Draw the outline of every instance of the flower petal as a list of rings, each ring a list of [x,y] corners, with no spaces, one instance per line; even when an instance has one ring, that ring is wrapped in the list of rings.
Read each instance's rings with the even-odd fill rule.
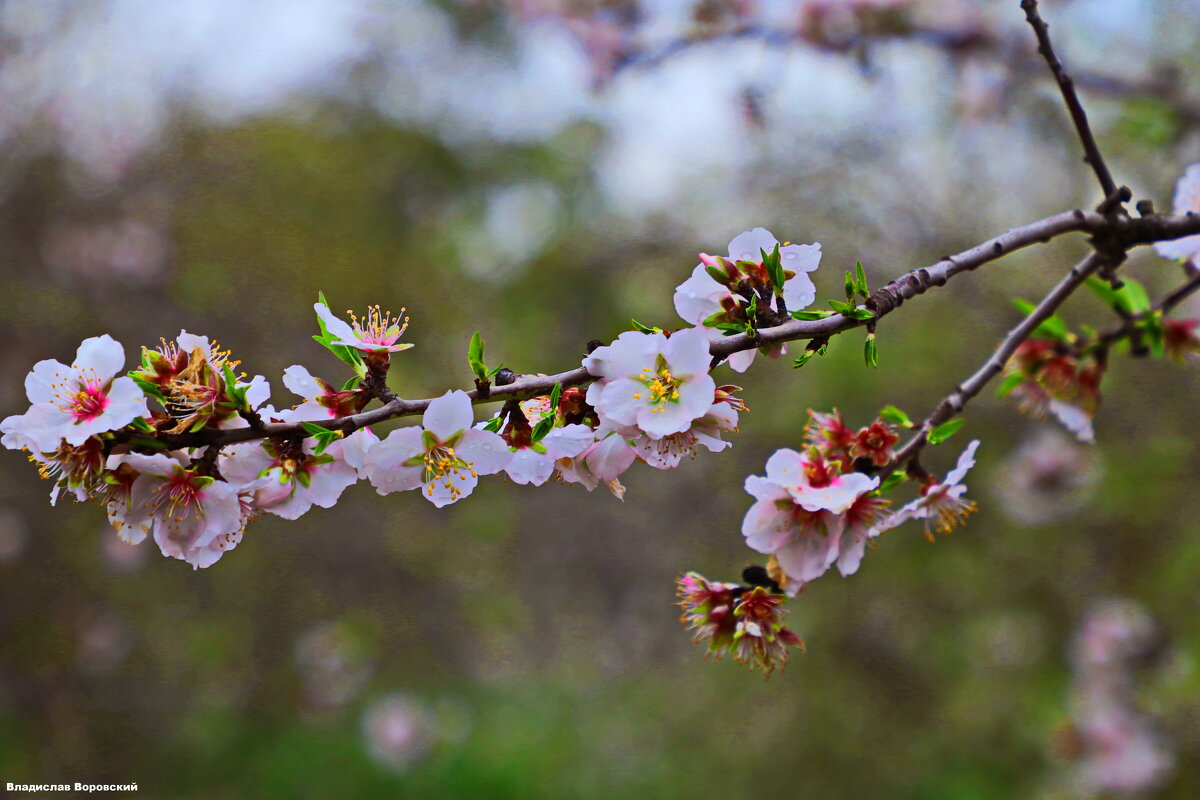
[[[447,392],[442,396],[433,400],[427,408],[423,417],[423,427],[432,433],[441,441],[446,441],[455,434],[471,427],[473,422],[473,409],[471,401],[466,392],[456,390]]]
[[[81,343],[77,351],[73,366],[87,380],[98,380],[105,383],[124,368],[125,354],[122,346],[107,334],[99,336],[86,339]]]
[[[495,474],[505,468],[512,459],[513,454],[503,439],[495,433],[472,428],[466,431],[455,449],[457,455],[466,460],[477,475]]]
[[[760,226],[735,236],[729,243],[729,258],[735,260],[744,260],[758,263],[762,261],[761,251],[772,252],[778,241],[769,231]]]

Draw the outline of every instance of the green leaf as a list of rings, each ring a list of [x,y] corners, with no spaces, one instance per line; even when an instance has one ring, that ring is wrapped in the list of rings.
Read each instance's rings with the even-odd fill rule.
[[[1035,328],[1032,334],[1036,337],[1053,339],[1057,341],[1067,342],[1071,341],[1071,334],[1064,320],[1056,314],[1052,314]],[[1027,317],[1034,312],[1036,306],[1028,301],[1018,297],[1013,299],[1014,306]]]
[[[705,270],[712,279],[723,286],[727,286],[729,283],[729,275],[722,269],[714,265],[705,265]]]
[[[965,419],[960,417],[946,422],[933,429],[927,436],[927,440],[930,445],[937,445],[943,442],[956,433],[965,423]]]
[[[866,338],[864,349],[864,360],[867,366],[873,368],[878,367],[878,352],[876,342],[876,338],[874,334],[869,334]]]
[[[144,417],[137,417],[128,425],[135,430],[148,433],[153,433],[154,429]]]
[[[1154,313],[1145,317],[1140,323],[1140,327],[1144,334],[1145,338],[1149,343],[1152,355],[1156,358],[1161,358],[1165,351],[1165,333],[1159,313]]]
[[[662,329],[655,327],[646,326],[635,319],[631,319],[631,322],[635,329],[643,333],[650,334],[661,332]]]
[[[827,318],[832,315],[832,312],[820,310],[803,310],[790,312],[790,316],[795,319],[805,321],[812,321]]]
[[[361,379],[357,375],[347,380],[343,385],[341,391],[349,391],[355,388]]]
[[[847,317],[856,320],[863,321],[870,320],[875,318],[875,312],[865,308],[853,308],[843,315]]]
[[[331,431],[326,427],[309,422],[302,422],[302,427],[305,432],[311,436],[318,436],[322,434],[327,434]]]
[[[845,302],[834,300],[829,300],[828,305],[836,312],[843,315],[848,315],[855,309],[855,305],[850,302]]]
[[[1124,278],[1122,288],[1118,290],[1119,300],[1123,305],[1125,310],[1131,314],[1137,314],[1147,312],[1151,309],[1151,301],[1145,287],[1139,282],[1131,278]]]
[[[484,426],[484,429],[491,432],[499,432],[503,423],[503,418],[499,416],[488,419]]]
[[[556,415],[562,393],[562,387],[561,382],[556,382],[550,394],[549,402],[550,410],[550,414]]]
[[[1104,302],[1112,306],[1117,306],[1118,302],[1118,297],[1117,293],[1108,282],[1093,276],[1086,279],[1086,285]]]
[[[815,353],[815,351],[809,350],[805,350],[800,356],[793,360],[793,368],[797,369],[801,368],[809,362]]]
[[[1107,281],[1091,276],[1087,281],[1088,287],[1106,303],[1120,311],[1130,315],[1143,313],[1151,309],[1151,301],[1143,285],[1139,282],[1132,278],[1123,278],[1123,285],[1121,289],[1114,289]]]
[[[733,323],[719,323],[709,326],[717,330],[721,331],[727,335],[732,335],[742,333],[749,333],[752,329],[749,324],[741,322]]]
[[[554,428],[554,418],[547,416],[540,420],[533,428],[531,439],[535,443],[540,441]]]
[[[1001,398],[1006,397],[1014,391],[1019,386],[1029,378],[1024,374],[1019,372],[1008,375],[1001,384],[997,391],[997,396]]]
[[[865,298],[869,297],[870,293],[864,269],[860,261],[856,261],[855,270],[855,281],[857,291]]]
[[[854,277],[851,272],[847,271],[845,274],[844,285],[845,294],[847,301],[853,301],[856,293],[857,289]]]
[[[157,400],[165,405],[166,399],[161,390],[158,386],[135,372],[130,372],[126,375],[131,378],[142,390],[147,395]]]
[[[876,491],[876,493],[882,495],[890,492],[906,480],[906,475],[902,470],[898,470],[891,473],[881,484]]]
[[[329,431],[327,436],[321,437],[317,437],[317,445],[315,449],[315,455],[321,456],[329,445],[341,438],[341,435],[335,431]]]
[[[782,294],[785,278],[781,262],[779,245],[777,241],[770,255],[766,251],[760,249],[765,267],[771,280],[774,292],[777,296]]]
[[[470,367],[475,376],[481,380],[487,380],[487,369],[483,360],[484,354],[484,345],[479,331],[476,331],[471,338],[468,350],[468,359]]]
[[[907,414],[894,405],[887,405],[879,413],[880,418],[889,423],[905,428],[909,428],[913,427],[913,423]]]

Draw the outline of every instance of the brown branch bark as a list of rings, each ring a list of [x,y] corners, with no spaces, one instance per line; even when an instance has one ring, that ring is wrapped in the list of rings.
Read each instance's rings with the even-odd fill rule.
[[[855,328],[875,324],[905,301],[947,282],[952,277],[998,259],[1014,251],[1073,232],[1085,232],[1119,249],[1200,233],[1200,215],[1173,216],[1153,215],[1135,219],[1123,218],[1109,219],[1098,213],[1071,210],[1012,229],[967,250],[924,267],[913,269],[875,292],[865,306],[877,313],[869,320],[855,320],[837,314],[815,321],[790,320],[775,327],[758,330],[758,336],[734,335],[714,342],[710,351],[719,358],[768,343],[826,337]],[[155,438],[172,449],[210,445],[221,446],[264,438],[306,436],[300,423],[266,423],[260,428],[208,429],[186,434],[158,434]],[[473,402],[497,402],[546,395],[560,382],[564,389],[589,382],[593,377],[582,367],[544,377],[526,376],[505,385],[493,386],[485,399],[475,389],[468,392]],[[377,408],[335,420],[313,423],[347,433],[396,418],[422,414],[434,398],[411,400],[394,398]]]

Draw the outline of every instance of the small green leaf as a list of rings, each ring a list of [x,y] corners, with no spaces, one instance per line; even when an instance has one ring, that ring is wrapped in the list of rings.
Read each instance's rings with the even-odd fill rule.
[[[1132,278],[1122,278],[1123,286],[1119,289],[1114,289],[1107,281],[1094,277],[1087,279],[1087,286],[1094,291],[1101,300],[1120,311],[1130,315],[1143,313],[1151,309],[1151,301],[1143,285],[1139,282]]]
[[[549,402],[550,412],[552,415],[557,413],[558,408],[562,393],[562,387],[561,382],[556,382],[550,394]]]
[[[154,429],[144,417],[137,417],[129,425],[132,429],[143,432],[153,433]]]
[[[965,419],[960,417],[946,422],[933,429],[927,436],[927,440],[930,445],[937,445],[943,442],[956,433],[965,423]]]
[[[913,427],[913,423],[907,414],[894,405],[887,405],[879,413],[880,418],[889,423],[905,428],[909,428]]]
[[[554,418],[547,416],[542,419],[534,426],[531,437],[534,444],[540,441],[553,429],[554,423]]]
[[[906,480],[906,474],[901,470],[897,470],[893,472],[884,480],[876,491],[876,494],[882,495],[890,492]]]
[[[714,265],[705,265],[705,270],[712,279],[723,286],[727,286],[729,282],[729,275],[722,269]]]
[[[1036,337],[1052,339],[1063,342],[1070,342],[1072,337],[1064,320],[1056,314],[1052,314],[1035,328],[1032,334]],[[1014,305],[1023,315],[1028,316],[1034,312],[1037,306],[1022,298],[1013,298]]]
[[[1141,283],[1131,278],[1124,278],[1122,288],[1117,292],[1127,311],[1131,314],[1137,314],[1147,312],[1151,309],[1151,301],[1145,288]]]
[[[820,310],[814,311],[808,310],[790,312],[790,316],[795,319],[805,321],[812,321],[827,318],[832,315],[832,312]]]
[[[805,350],[800,356],[793,360],[793,368],[797,369],[801,368],[809,362],[815,353],[813,350]]]
[[[861,261],[856,261],[855,270],[855,282],[857,291],[865,298],[869,298],[870,294],[864,268],[863,267]]]
[[[643,333],[650,334],[661,332],[662,329],[656,327],[646,326],[635,319],[631,319],[631,322],[635,329]]]
[[[1145,339],[1149,342],[1152,355],[1156,358],[1161,358],[1165,351],[1165,333],[1159,313],[1153,313],[1143,318],[1139,326],[1144,333]]]
[[[760,250],[763,259],[763,263],[771,280],[774,293],[777,296],[782,294],[785,278],[781,262],[779,244],[776,243],[772,252],[768,254],[765,250]]]
[[[845,294],[847,301],[853,301],[856,293],[857,289],[854,277],[851,272],[847,271],[845,274],[844,285]]]
[[[342,391],[349,391],[355,389],[360,380],[361,379],[357,376],[352,377],[345,382],[342,387]]]
[[[853,311],[855,307],[853,303],[834,300],[829,300],[828,305],[836,312],[843,315],[847,315]]]
[[[479,331],[476,331],[471,338],[468,350],[468,359],[471,370],[476,377],[481,380],[487,380],[487,369],[484,360],[484,345]]]
[[[311,436],[318,436],[323,434],[327,434],[331,431],[326,427],[309,422],[302,422],[302,427],[305,432]]]
[[[854,320],[863,321],[870,320],[875,318],[875,312],[865,308],[854,308],[843,315]]]
[[[157,400],[165,405],[166,399],[159,387],[142,376],[134,372],[126,373],[142,390],[147,395]]]
[[[869,334],[866,338],[864,349],[864,360],[867,366],[873,368],[878,367],[878,353],[875,334]]]
[[[997,396],[1001,398],[1007,397],[1010,394],[1019,386],[1029,379],[1025,374],[1019,372],[1008,375],[997,390]]]
[[[315,434],[313,438],[315,443],[314,450],[314,455],[321,456],[330,444],[341,438],[341,434],[334,430],[325,429],[320,433]]]
[[[499,432],[503,423],[502,417],[497,416],[487,420],[484,426],[484,429],[491,432]]]

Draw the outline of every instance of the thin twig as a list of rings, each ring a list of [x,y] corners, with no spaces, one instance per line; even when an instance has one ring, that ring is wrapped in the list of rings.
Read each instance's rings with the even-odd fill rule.
[[[1086,114],[1076,93],[1074,83],[1055,53],[1050,39],[1048,26],[1039,14],[1037,0],[1022,0],[1021,7],[1025,12],[1027,21],[1033,29],[1038,41],[1038,50],[1045,59],[1057,83],[1084,149],[1084,159],[1092,168],[1100,184],[1105,198],[1115,197],[1118,189],[1092,133]]]
[[[1093,344],[1110,345],[1130,335],[1137,327],[1139,323],[1155,313],[1168,313],[1182,301],[1200,289],[1200,273],[1193,274],[1187,281],[1163,297],[1151,307],[1149,311],[1131,315],[1117,325],[1097,335],[1092,342],[1085,342],[1084,345]]]
[[[1112,257],[1094,251],[1081,261],[1045,295],[1032,312],[1013,328],[1009,332],[980,368],[941,401],[930,415],[921,423],[908,441],[896,451],[892,464],[892,470],[914,458],[925,445],[932,430],[962,412],[965,405],[983,389],[1003,368],[1015,351],[1034,331],[1039,325],[1053,314],[1089,276],[1112,263]]]

